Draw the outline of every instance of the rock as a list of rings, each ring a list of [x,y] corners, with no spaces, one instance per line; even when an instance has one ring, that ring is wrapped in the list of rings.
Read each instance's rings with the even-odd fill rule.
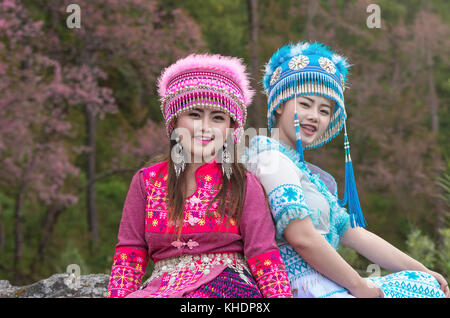
[[[105,298],[110,275],[100,274],[80,275],[77,281],[76,276],[66,273],[63,274],[55,274],[50,277],[29,285],[23,286],[13,286],[6,280],[0,280],[0,298]]]

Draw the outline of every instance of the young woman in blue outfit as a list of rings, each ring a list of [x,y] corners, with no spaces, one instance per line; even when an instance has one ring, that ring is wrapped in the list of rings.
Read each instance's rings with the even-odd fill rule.
[[[278,139],[258,135],[251,140],[247,155],[247,168],[257,176],[267,193],[276,228],[277,238],[282,258],[285,263],[294,297],[303,297],[449,297],[448,284],[442,275],[432,271],[376,235],[365,229],[366,223],[362,214],[355,185],[346,126],[347,115],[344,100],[344,93],[349,64],[346,58],[339,55],[321,43],[299,43],[284,46],[273,55],[266,66],[263,82],[268,98],[268,127],[272,134],[278,129]],[[336,182],[332,176],[318,167],[304,161],[303,150],[319,147],[333,139],[343,129],[345,134],[346,172],[345,194],[343,200],[338,199]],[[363,278],[336,251],[339,244],[352,248],[368,259],[393,273],[382,277]]]

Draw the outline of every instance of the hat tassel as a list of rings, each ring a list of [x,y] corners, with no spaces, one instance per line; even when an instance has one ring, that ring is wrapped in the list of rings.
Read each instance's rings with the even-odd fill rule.
[[[296,145],[297,151],[299,154],[299,162],[304,162],[303,148],[302,143],[300,131],[299,116],[298,118],[297,110],[296,95],[295,93],[294,102],[294,110],[295,108],[294,117],[294,123],[296,135]]]
[[[357,192],[354,172],[351,158],[350,153],[350,146],[348,138],[345,124],[344,123],[345,135],[345,142],[344,144],[346,160],[345,165],[345,188],[344,197],[342,200],[338,200],[340,206],[343,207],[348,203],[348,208],[350,216],[350,221],[352,228],[357,227],[366,227],[367,224],[364,218],[360,204],[359,197]]]

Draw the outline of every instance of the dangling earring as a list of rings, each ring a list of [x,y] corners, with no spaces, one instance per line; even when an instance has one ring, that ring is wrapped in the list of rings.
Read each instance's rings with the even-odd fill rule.
[[[176,143],[172,149],[172,159],[174,163],[174,167],[176,175],[177,179],[181,173],[182,172],[183,172],[185,168],[186,162],[184,154],[183,147],[180,141],[180,138],[177,136],[175,140],[177,142]]]
[[[232,173],[232,168],[231,164],[232,162],[230,153],[227,149],[227,141],[225,141],[222,152],[222,170],[225,175],[226,175],[229,181]]]

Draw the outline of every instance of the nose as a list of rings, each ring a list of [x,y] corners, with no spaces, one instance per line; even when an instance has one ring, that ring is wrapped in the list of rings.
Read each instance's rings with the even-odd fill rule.
[[[306,118],[311,121],[316,122],[319,120],[319,110],[315,107],[311,107],[307,113]]]
[[[203,116],[202,121],[202,132],[205,132],[210,130],[211,126],[211,124],[209,116]]]
[[[211,127],[211,122],[208,116],[203,115],[202,117],[194,121],[194,132],[196,135],[199,134],[204,134],[210,131]]]

